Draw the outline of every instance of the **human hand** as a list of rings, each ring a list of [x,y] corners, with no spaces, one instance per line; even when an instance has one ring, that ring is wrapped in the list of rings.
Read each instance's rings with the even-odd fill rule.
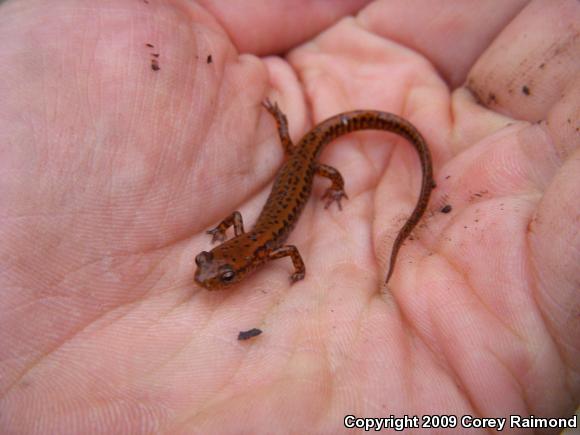
[[[340,432],[344,415],[370,416],[444,414],[500,417],[508,414],[566,416],[578,402],[578,266],[578,79],[577,4],[572,1],[545,3],[506,2],[480,6],[417,7],[405,2],[376,2],[311,39],[308,32],[330,26],[323,14],[284,12],[284,3],[265,11],[232,10],[233,6],[154,1],[64,2],[7,2],[0,7],[3,56],[0,177],[1,242],[0,427],[7,433],[165,432],[169,433]],[[401,250],[389,287],[382,287],[392,241],[415,202],[421,177],[416,153],[408,143],[382,132],[360,132],[331,143],[320,159],[342,171],[350,200],[326,211],[320,198],[328,181],[316,181],[314,193],[289,241],[298,247],[306,263],[306,279],[289,287],[290,261],[271,262],[231,290],[210,293],[193,285],[194,256],[212,245],[205,231],[238,208],[248,229],[260,211],[283,153],[271,118],[259,105],[268,94],[286,112],[295,142],[313,124],[341,111],[366,108],[392,111],[414,122],[432,147],[437,185],[427,214]],[[249,342],[236,342],[237,331],[256,327],[265,333]],[[235,48],[262,55],[295,47],[286,58],[239,56]],[[295,18],[305,21],[303,26],[283,26]],[[446,203],[453,207],[448,215],[439,212]]]

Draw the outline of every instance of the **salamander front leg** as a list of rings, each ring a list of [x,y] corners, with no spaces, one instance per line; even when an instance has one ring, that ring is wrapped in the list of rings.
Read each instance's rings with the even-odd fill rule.
[[[212,235],[212,243],[215,243],[217,241],[224,241],[226,237],[226,230],[233,225],[234,229],[235,236],[239,236],[239,235],[244,233],[243,222],[242,216],[238,211],[234,211],[234,212],[222,221],[219,225],[212,229],[207,231],[207,235],[208,234]]]
[[[299,252],[295,246],[291,245],[287,245],[277,249],[273,251],[268,255],[270,260],[278,259],[283,257],[290,256],[294,266],[295,272],[289,277],[292,283],[303,279],[305,275],[305,266]]]
[[[275,118],[280,139],[283,146],[286,154],[289,155],[293,152],[294,146],[288,132],[288,124],[287,119],[284,113],[278,107],[277,103],[273,103],[267,98],[262,104],[265,109]]]
[[[333,202],[337,203],[339,210],[342,210],[341,202],[342,198],[349,199],[344,190],[344,180],[339,171],[332,167],[318,162],[315,167],[315,173],[331,180],[332,184],[326,191],[322,198],[323,199],[329,198],[328,199],[325,205],[326,210]]]

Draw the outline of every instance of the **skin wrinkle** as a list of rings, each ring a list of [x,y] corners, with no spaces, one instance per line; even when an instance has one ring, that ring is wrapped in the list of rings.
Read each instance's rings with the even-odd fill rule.
[[[184,428],[189,426],[196,421],[197,418],[204,414],[208,414],[211,409],[219,405],[219,403],[215,404],[205,403],[198,409],[192,411],[180,419],[176,419],[166,430],[166,432],[173,433],[177,432],[176,429],[179,429],[179,432],[183,432]],[[222,386],[215,391],[215,394],[218,395],[222,391],[226,384],[222,382]],[[231,401],[235,396],[231,396],[221,400],[223,401]],[[231,379],[225,379],[229,381]],[[198,424],[193,424],[196,426]]]
[[[110,313],[106,312],[99,315],[94,318],[89,320],[83,324],[79,325],[79,329],[68,336],[66,336],[57,342],[46,351],[41,353],[29,363],[25,369],[21,370],[20,374],[16,376],[13,382],[9,383],[7,387],[4,391],[4,396],[8,396],[15,387],[22,382],[23,379],[36,367],[41,365],[44,360],[55,353],[66,343],[78,336],[97,320]]]
[[[247,197],[252,197],[259,196],[258,193],[262,192],[268,186],[272,185],[272,176],[264,178],[261,183],[254,183],[255,187],[249,191]],[[232,207],[236,210],[242,208],[241,205],[247,202],[247,198],[239,198],[237,202],[233,203],[234,207]],[[272,173],[274,174],[275,170],[273,169]],[[212,220],[216,220],[212,218]]]
[[[502,325],[505,329],[509,331],[519,338],[521,335],[517,334],[502,321],[502,318],[497,315],[488,304],[484,301],[480,295],[476,290],[476,287],[474,287],[469,279],[467,279],[468,275],[462,274],[463,279],[466,286],[472,290],[470,293],[474,298],[480,307],[484,308],[487,315],[488,315]],[[455,270],[458,271],[457,267],[455,267]]]
[[[525,409],[532,413],[532,407],[531,407],[526,394],[526,390],[521,382],[517,378],[514,373],[511,369],[509,365],[503,362],[499,355],[494,351],[493,347],[486,346],[486,350],[490,352],[494,357],[497,362],[504,368],[506,372],[510,374],[515,384],[520,392],[520,397],[519,397],[522,401],[525,407]]]
[[[189,340],[184,341],[180,347],[176,347],[174,351],[172,351],[165,360],[149,370],[142,372],[142,377],[145,378],[148,376],[154,376],[155,372],[158,372],[165,368],[177,357],[183,355],[186,351],[190,351],[196,347],[195,341],[200,338],[192,335]],[[213,317],[210,315],[207,322],[200,329],[207,329],[207,326]],[[231,344],[223,340],[221,341],[225,344]],[[172,311],[179,306],[171,308],[171,312]],[[218,310],[212,310],[213,313]],[[161,315],[158,320],[162,319]]]
[[[196,346],[195,341],[199,341],[199,336],[192,335],[190,339],[184,342],[182,346],[176,348],[175,352],[171,353],[170,357],[166,358],[164,363],[160,364],[154,368],[148,373],[152,375],[154,371],[159,371],[167,366],[176,357],[184,354],[186,350],[191,352]],[[219,393],[224,391],[226,387],[239,371],[245,358],[241,359],[237,358],[238,363],[236,367],[231,371],[231,375],[225,379],[218,388],[214,390],[213,394],[217,396]],[[215,315],[219,310],[219,305],[210,311],[205,322],[200,326],[200,330],[211,330],[209,326],[213,319],[215,321]],[[193,418],[202,413],[212,406],[208,404],[207,406],[202,406],[199,410],[194,413]],[[232,348],[236,346],[227,340],[216,335],[212,335],[216,338],[221,340],[225,344],[230,345]],[[234,295],[228,295],[225,299],[221,301],[220,305],[225,304]],[[186,424],[187,420],[183,422]]]
[[[566,359],[562,353],[561,348],[555,343],[558,343],[557,334],[552,330],[552,326],[550,326],[556,322],[549,322],[543,309],[537,310],[539,315],[543,320],[542,326],[544,330],[547,334],[552,340],[553,347],[559,359],[564,367],[570,367],[570,365],[565,363]],[[537,280],[531,280],[530,284],[531,290],[530,294],[536,303],[537,307],[541,306],[536,299],[536,295],[538,294],[538,289],[536,283],[540,283],[543,281],[539,279]],[[569,386],[567,381],[569,378],[568,375],[565,379],[564,384],[568,397],[576,398],[573,393],[573,389]],[[528,238],[525,239],[529,240]]]
[[[406,314],[406,312],[403,308],[405,304],[403,304],[397,300],[398,298],[396,292],[391,292],[393,302],[396,307],[400,317],[401,323],[401,327],[405,327],[409,333],[405,335],[414,337],[428,349],[431,349],[432,355],[445,356],[445,362],[448,364],[444,364],[439,357],[433,360],[434,363],[456,383],[463,391],[467,391],[461,380],[462,378],[456,371],[450,370],[453,366],[450,362],[446,352],[437,352],[430,344],[424,340],[422,336]],[[472,410],[476,409],[469,395],[465,395],[467,401]],[[410,389],[407,389],[407,397],[413,397]],[[408,357],[407,360],[412,359],[412,353],[407,352]],[[411,378],[410,371],[407,372]],[[403,348],[408,349],[408,345]],[[414,335],[410,335],[412,331]]]
[[[97,321],[111,313],[109,312],[104,312],[83,323],[85,324],[80,325],[78,330],[72,334],[65,336],[46,351],[39,354],[39,356],[32,361],[13,382],[8,385],[3,396],[7,396],[15,386],[21,383],[22,379],[36,367],[40,364],[42,360],[49,357],[60,349],[65,344],[81,334],[90,326]],[[117,306],[118,308],[125,307],[135,304],[139,299],[135,299],[121,304]],[[58,287],[58,283],[56,283],[49,288]],[[98,262],[95,260],[87,265]],[[143,280],[144,280],[150,275],[146,275]],[[64,276],[61,281],[65,280]],[[139,285],[142,283],[138,283],[135,285]],[[140,294],[138,298],[142,297]]]
[[[464,273],[460,273],[459,269],[455,268],[455,272],[463,278],[463,282],[467,288],[472,289],[469,293],[475,297],[475,301],[479,303],[492,318],[499,319],[488,308],[487,304],[484,304],[479,295],[475,290],[470,281]],[[481,412],[475,404],[475,399],[471,400],[471,395],[473,394],[469,388],[466,388],[466,385],[461,382],[461,375],[458,373],[456,373],[456,379],[462,384],[464,391],[468,392],[467,397],[468,397],[473,408],[477,412],[477,416],[483,417],[487,414]],[[449,367],[453,368],[454,366],[450,360],[446,358],[449,364]]]
[[[412,397],[411,390],[411,386],[408,381],[412,377],[413,354],[411,350],[413,334],[410,333],[412,329],[409,329],[403,332],[403,325],[408,325],[408,320],[403,311],[401,305],[397,300],[395,294],[393,294],[394,298],[393,297],[398,314],[401,330],[397,332],[404,338],[401,341],[401,348],[400,359],[406,361],[407,363],[403,365],[403,369],[401,373],[404,381],[400,382],[403,387],[406,397]]]
[[[199,425],[194,423],[198,417],[210,414],[212,410],[224,407],[227,402],[242,403],[247,402],[243,399],[247,397],[252,393],[246,392],[243,392],[218,399],[213,403],[209,403],[200,408],[199,410],[184,418],[181,422],[177,423],[179,426],[180,424],[184,427],[190,427],[193,422],[195,427]],[[278,380],[275,380],[267,385],[257,387],[257,391],[262,389],[270,391],[278,384],[283,383],[289,383],[293,386],[295,382],[288,382],[291,380],[282,379]],[[171,431],[174,432],[173,426]],[[221,392],[220,389],[217,393]],[[256,390],[252,391],[256,393]]]
[[[158,370],[166,365],[172,357],[179,353],[182,348],[175,352],[176,353],[171,353],[169,357],[163,362],[154,367],[153,366],[150,370],[146,370],[141,373],[141,378],[144,379],[149,375],[151,375],[154,371]],[[180,305],[175,305],[177,306],[172,307],[164,313],[157,315],[155,321],[151,321],[149,326],[141,331],[146,331],[150,330],[160,323],[161,320],[165,318],[169,314]],[[124,312],[118,317],[110,322],[109,324],[105,325],[98,329],[95,329],[95,331],[103,330],[107,327],[115,322],[122,320],[129,314],[132,313],[132,309]],[[119,306],[119,308],[124,307],[129,307],[132,305],[138,306],[142,304],[135,301],[130,301]],[[125,382],[127,383],[121,383],[116,385],[123,386],[128,386],[130,381]]]
[[[431,350],[432,361],[447,377],[453,381],[455,385],[466,392],[465,385],[461,382],[461,378],[457,372],[452,369],[452,366],[449,362],[446,352],[440,352],[441,347],[436,348],[423,338],[423,334],[420,333],[418,329],[414,327],[408,319],[410,318],[405,314],[405,310],[401,309],[402,305],[398,303],[402,321],[410,331],[414,332],[414,337],[424,345],[426,349]],[[472,409],[474,409],[473,404],[469,402]],[[397,295],[393,294],[395,301]]]
[[[201,414],[206,413],[212,409],[221,407],[223,403],[229,402],[236,397],[245,397],[247,393],[243,392],[238,394],[230,395],[228,397],[220,399],[215,403],[208,403],[203,406],[197,411],[187,417],[183,421],[183,426],[195,419]],[[214,395],[218,396],[226,391],[226,387],[230,385],[231,381],[235,379],[235,376],[239,374],[243,361],[250,359],[250,355],[246,354],[243,358],[237,358],[238,363],[235,369],[231,371],[230,375],[215,392]],[[266,324],[270,322],[267,318],[272,316],[272,308],[280,307],[280,301],[284,299],[284,293],[280,291],[280,297],[273,303],[272,303],[267,311],[270,315],[267,314],[265,318],[258,324]],[[288,352],[287,365],[293,357],[296,351],[297,350]],[[280,381],[273,380],[263,388],[271,389],[273,385]],[[290,346],[284,346],[284,348],[288,348]],[[228,299],[234,296],[228,296]],[[209,319],[206,325],[208,325]],[[233,343],[231,346],[234,347]]]
[[[331,366],[329,359],[328,350],[327,346],[324,346],[325,353],[324,356],[325,369],[320,369],[325,375],[325,380],[320,382],[321,388],[318,389],[328,392],[322,396],[323,401],[322,399],[319,403],[323,405],[321,407],[319,404],[320,410],[318,413],[317,418],[314,423],[314,426],[318,425],[324,425],[322,418],[330,414],[330,410],[332,406],[332,397],[335,397],[332,392],[336,389],[335,384],[333,381],[333,376],[329,375],[332,373]]]
[[[444,352],[435,353],[431,353],[438,356],[437,361],[441,360],[440,356],[445,361],[447,369],[445,371],[453,380],[460,390],[465,392],[463,398],[467,403],[471,409],[470,414],[479,418],[483,417],[487,414],[481,412],[476,405],[476,400],[472,396],[471,392],[464,381],[464,377],[460,374],[450,358],[446,347],[444,346],[440,349]],[[438,334],[439,342],[441,343],[445,342],[445,338],[441,339],[440,334]],[[429,348],[433,348],[427,342],[423,342]],[[421,335],[417,335],[418,338],[422,340]],[[406,323],[410,326],[409,322]]]

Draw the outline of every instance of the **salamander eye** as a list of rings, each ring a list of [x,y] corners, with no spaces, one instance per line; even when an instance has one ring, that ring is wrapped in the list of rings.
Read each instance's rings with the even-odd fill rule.
[[[197,266],[201,266],[206,263],[210,262],[212,257],[210,253],[206,251],[202,251],[196,256],[195,261],[195,262]]]
[[[235,272],[231,270],[227,270],[221,274],[221,281],[226,282],[230,282],[235,276]]]

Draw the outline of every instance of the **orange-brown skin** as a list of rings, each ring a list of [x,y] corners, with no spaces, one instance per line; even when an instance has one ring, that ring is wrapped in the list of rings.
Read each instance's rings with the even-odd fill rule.
[[[335,201],[341,210],[341,198],[346,198],[343,178],[337,170],[317,161],[323,147],[337,137],[355,131],[372,129],[393,132],[407,139],[417,149],[422,169],[422,180],[419,198],[413,211],[399,233],[393,245],[386,281],[391,277],[398,252],[402,244],[425,212],[434,183],[430,152],[424,139],[415,127],[404,119],[393,114],[379,111],[352,111],[336,115],[320,123],[304,136],[298,145],[294,146],[289,136],[286,117],[276,105],[266,100],[263,104],[276,120],[280,138],[288,158],[278,172],[268,199],[253,229],[249,232],[244,232],[242,217],[238,211],[234,212],[208,233],[213,236],[212,241],[224,241],[226,229],[234,225],[235,237],[219,245],[209,252],[203,250],[196,258],[197,269],[195,273],[196,282],[209,290],[226,288],[242,279],[250,272],[269,260],[290,256],[296,271],[290,277],[292,282],[303,279],[305,274],[304,263],[296,247],[284,244],[299,218],[311,193],[314,175],[321,175],[333,181],[323,197],[328,199],[326,207]]]

